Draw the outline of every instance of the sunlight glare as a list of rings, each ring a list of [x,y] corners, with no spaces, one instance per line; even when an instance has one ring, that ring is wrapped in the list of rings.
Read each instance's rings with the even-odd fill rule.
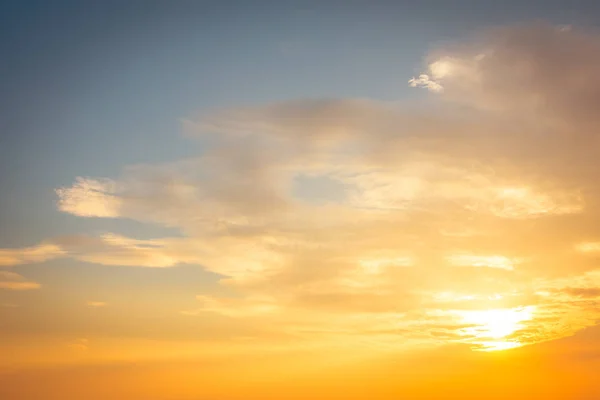
[[[518,347],[522,345],[518,340],[502,340],[513,334],[523,328],[523,322],[531,320],[535,306],[533,306],[505,309],[495,309],[476,311],[458,311],[463,323],[473,325],[473,326],[460,330],[462,335],[475,337],[472,343],[482,346],[482,350],[489,351],[503,350],[511,348]]]

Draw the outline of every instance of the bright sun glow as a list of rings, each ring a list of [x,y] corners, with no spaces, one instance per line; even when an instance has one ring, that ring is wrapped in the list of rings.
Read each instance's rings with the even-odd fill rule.
[[[472,342],[482,347],[481,350],[490,351],[503,350],[518,347],[522,345],[516,338],[507,338],[524,327],[523,322],[531,320],[535,308],[534,306],[506,309],[496,309],[476,311],[462,311],[458,312],[462,319],[462,323],[473,325],[461,330],[461,335],[472,337]]]

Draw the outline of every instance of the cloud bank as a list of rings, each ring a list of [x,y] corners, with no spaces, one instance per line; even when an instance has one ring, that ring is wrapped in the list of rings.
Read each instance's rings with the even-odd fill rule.
[[[0,250],[0,265],[8,266],[63,256],[104,265],[156,267],[196,264],[222,276],[222,284],[235,291],[237,297],[221,298],[200,294],[197,309],[181,310],[188,315],[216,313],[233,318],[261,321],[296,338],[342,338],[390,346],[463,342],[479,348],[503,348],[559,338],[596,323],[600,317],[600,272],[596,264],[600,250],[599,193],[600,118],[596,109],[600,95],[600,35],[539,24],[495,29],[473,40],[431,52],[426,72],[410,80],[408,85],[432,91],[429,107],[411,107],[367,99],[306,99],[200,114],[184,120],[185,135],[203,139],[212,145],[196,157],[165,164],[128,166],[115,178],[77,177],[73,185],[56,189],[59,210],[79,217],[129,219],[178,229],[182,236],[143,240],[115,234],[51,238],[34,248]]]

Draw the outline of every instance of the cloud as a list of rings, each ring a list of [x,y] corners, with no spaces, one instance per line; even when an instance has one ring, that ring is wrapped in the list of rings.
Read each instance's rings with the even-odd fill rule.
[[[56,189],[56,193],[58,197],[58,206],[59,210],[79,216],[84,217],[92,217],[113,218],[118,216],[120,203],[119,198],[115,196],[117,190],[116,183],[108,179],[98,180],[78,177],[72,186]]]
[[[221,283],[232,296],[200,295],[200,307],[182,313],[194,315],[219,314],[229,319],[261,321],[273,331],[305,337],[310,334],[400,346],[413,340],[431,344],[459,342],[493,349],[567,336],[599,319],[594,289],[599,287],[593,255],[600,240],[600,203],[598,153],[600,121],[595,109],[600,91],[600,36],[541,24],[495,29],[468,42],[432,51],[425,72],[408,84],[430,90],[430,104],[417,106],[366,99],[304,99],[220,110],[190,116],[182,124],[188,140],[203,139],[197,156],[168,163],[133,165],[114,178],[75,178],[73,185],[57,189],[59,211],[82,217],[127,219],[177,229],[179,236],[141,240],[115,233],[50,238],[38,247],[0,250],[1,264],[14,265],[62,256],[96,264],[144,267],[169,267],[190,263],[222,276]],[[495,329],[508,339],[483,337],[494,315],[506,316],[508,327]],[[329,197],[312,180],[341,189]],[[466,330],[464,317],[471,310],[467,323],[480,328]],[[478,303],[497,311],[485,314]],[[31,257],[32,249],[45,256]]]
[[[15,249],[0,249],[0,266],[11,266],[30,263],[37,263],[59,257],[63,254],[62,250],[57,246],[49,243],[43,243],[37,246]]]
[[[63,248],[74,258],[83,261],[105,265],[133,266],[148,267],[171,267],[175,265],[180,261],[177,258],[170,256],[168,252],[164,247],[165,240],[136,240],[113,234],[105,234],[98,237],[86,236],[72,236],[56,238],[55,242]]]
[[[16,273],[7,271],[0,271],[0,289],[14,290],[18,291],[25,290],[39,289],[41,286],[39,283],[26,281],[24,277]]]
[[[0,282],[0,289],[17,290],[27,290],[36,289],[40,288],[41,284],[34,282],[19,282],[4,281]]]
[[[538,23],[493,29],[466,44],[438,50],[429,66],[429,72],[445,89],[443,95],[447,100],[455,101],[481,109],[498,111],[511,118],[517,115],[540,118],[546,128],[552,127],[575,131],[584,124],[588,129],[597,126],[598,121],[593,106],[598,96],[600,85],[594,71],[600,66],[600,43],[596,34],[573,29],[563,29],[543,23]]]
[[[425,74],[422,74],[417,77],[411,78],[408,82],[410,87],[416,87],[425,88],[433,92],[439,92],[443,91],[443,87],[437,82],[431,79],[429,75]]]

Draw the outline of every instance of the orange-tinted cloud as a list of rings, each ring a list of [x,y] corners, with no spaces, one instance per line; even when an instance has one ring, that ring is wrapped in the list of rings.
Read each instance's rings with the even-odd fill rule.
[[[17,290],[25,290],[38,289],[42,286],[39,283],[35,282],[26,281],[24,277],[16,273],[7,271],[0,271],[0,289]]]
[[[600,37],[542,24],[493,30],[459,46],[443,48],[430,54],[426,72],[408,84],[431,90],[431,107],[414,107],[365,99],[308,99],[229,109],[190,117],[183,123],[187,136],[209,138],[211,144],[196,157],[164,164],[130,166],[116,178],[76,178],[74,185],[57,189],[59,210],[81,217],[121,218],[178,229],[181,237],[138,239],[115,233],[52,238],[39,247],[0,251],[1,264],[11,265],[42,260],[59,255],[102,265],[161,267],[194,264],[220,275],[230,296],[199,295],[200,304],[182,312],[189,316],[206,313],[267,325],[272,333],[314,338],[397,347],[415,344],[467,343],[477,348],[505,348],[564,337],[596,322],[599,316],[595,288],[600,287],[594,257],[600,237],[600,204],[598,154],[600,120],[595,109],[600,90]],[[32,249],[42,249],[45,256],[31,256]]]

